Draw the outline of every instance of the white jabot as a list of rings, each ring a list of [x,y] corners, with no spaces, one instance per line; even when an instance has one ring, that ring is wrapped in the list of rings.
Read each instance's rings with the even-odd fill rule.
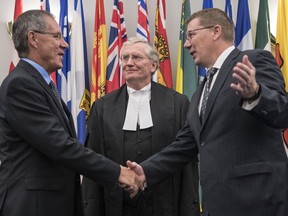
[[[125,121],[123,126],[123,130],[136,131],[137,127],[137,123],[138,125],[139,123],[140,129],[144,129],[152,127],[153,125],[150,106],[151,92],[151,83],[149,83],[149,84],[140,90],[135,90],[127,86],[127,90],[129,97],[126,113]]]

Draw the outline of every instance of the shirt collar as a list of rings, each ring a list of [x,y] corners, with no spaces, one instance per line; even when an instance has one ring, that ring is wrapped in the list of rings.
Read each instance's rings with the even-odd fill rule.
[[[20,59],[32,65],[41,75],[44,79],[48,85],[49,85],[49,84],[51,81],[51,79],[48,73],[42,66],[35,62],[27,58],[22,58]]]

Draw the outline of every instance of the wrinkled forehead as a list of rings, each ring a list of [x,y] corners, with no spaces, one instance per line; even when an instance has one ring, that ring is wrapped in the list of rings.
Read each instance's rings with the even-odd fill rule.
[[[142,43],[138,42],[140,43],[126,44],[126,45],[122,47],[122,54],[146,54],[146,52],[145,47],[146,47],[144,43]]]

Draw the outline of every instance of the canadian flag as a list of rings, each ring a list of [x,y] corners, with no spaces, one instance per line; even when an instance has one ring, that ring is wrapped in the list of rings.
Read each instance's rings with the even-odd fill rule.
[[[22,0],[15,0],[14,14],[13,21],[14,23],[15,21],[20,14],[22,13],[23,9],[23,5]],[[17,64],[19,60],[18,54],[14,47],[10,50],[12,50],[11,61],[9,69],[9,73],[14,69]]]

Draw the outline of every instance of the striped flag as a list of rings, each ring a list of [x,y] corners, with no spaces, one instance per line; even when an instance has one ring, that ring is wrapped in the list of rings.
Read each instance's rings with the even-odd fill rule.
[[[110,31],[109,39],[108,54],[108,60],[106,74],[106,93],[108,93],[114,90],[119,88],[122,84],[123,80],[122,78],[122,74],[120,70],[120,61],[119,63],[120,55],[120,51],[123,43],[127,40],[127,36],[125,24],[124,19],[124,13],[123,4],[122,0],[114,0],[114,1],[111,24]]]
[[[196,66],[192,57],[187,49],[184,49],[184,44],[186,39],[185,37],[185,33],[187,30],[187,26],[185,25],[185,21],[190,14],[191,14],[190,5],[190,1],[188,0],[182,0],[182,10],[180,28],[180,32],[178,44],[178,60],[177,65],[176,86],[176,90],[180,93],[185,94],[190,99],[195,90],[197,86],[197,79]]]
[[[231,0],[226,0],[225,5],[225,12],[232,21],[233,21],[232,9]]]
[[[259,2],[259,7],[257,23],[256,35],[255,44],[255,48],[265,49],[266,50],[271,51],[270,34],[270,21],[269,14],[268,1],[266,0],[262,0],[260,1]]]
[[[146,0],[138,0],[138,17],[137,26],[136,37],[140,38],[145,39],[148,41],[150,41],[149,25],[148,16],[148,10]]]
[[[201,83],[204,79],[204,78],[206,75],[206,69],[202,67],[198,66],[198,83]],[[213,8],[213,1],[211,0],[203,0],[203,3],[202,8],[205,9],[209,8]]]
[[[250,18],[249,12],[248,1],[246,0],[239,0],[238,5],[237,18],[235,32],[235,47],[236,47],[241,50],[253,49],[254,47],[253,48],[252,36]]]
[[[50,7],[49,0],[40,0],[40,8],[41,10],[45,10],[50,12]]]
[[[84,144],[86,133],[86,117],[88,114],[90,106],[90,99],[89,84],[88,69],[87,67],[88,63],[87,58],[86,37],[84,21],[84,16],[83,5],[82,0],[75,0],[75,5],[73,17],[73,21],[71,35],[71,70],[70,74],[71,86],[71,114],[72,114],[78,139],[82,144]]]
[[[107,44],[106,27],[105,16],[104,5],[103,0],[97,0],[96,3],[95,13],[94,32],[93,46],[92,63],[92,67],[91,80],[90,91],[91,95],[90,106],[94,103],[94,101],[105,95],[106,76],[107,56]]]
[[[172,73],[170,54],[167,35],[166,32],[166,7],[165,0],[157,0],[157,4],[155,22],[155,31],[154,44],[158,52],[159,56],[159,67],[153,77],[154,81],[156,76],[157,78],[157,82],[161,84],[170,88],[173,88]]]
[[[19,59],[18,54],[15,48],[14,49],[13,41],[11,44],[12,47],[11,48],[12,52],[11,57],[11,61],[9,69],[9,73],[13,70],[19,61]],[[14,22],[15,22],[17,18],[21,13],[22,15],[23,9],[23,5],[22,0],[15,0],[14,12],[13,21]]]
[[[62,69],[59,69],[57,75],[57,88],[62,98],[67,105],[70,111],[71,111],[71,91],[70,93],[71,85],[71,75],[70,70],[71,72],[70,53],[70,47],[69,48],[65,49],[64,55],[63,58],[63,65]],[[60,10],[59,25],[65,41],[70,46],[69,34],[68,10],[68,4],[67,0],[61,0],[60,3]]]

